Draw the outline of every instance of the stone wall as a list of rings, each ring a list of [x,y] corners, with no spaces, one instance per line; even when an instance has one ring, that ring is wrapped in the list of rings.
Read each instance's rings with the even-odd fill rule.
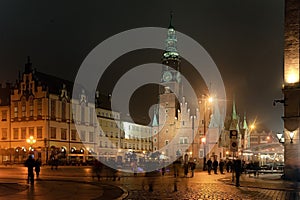
[[[298,0],[286,0],[285,3],[285,46],[284,53],[285,51],[284,59],[285,71],[284,76],[286,82],[290,72],[292,74],[292,70],[296,70],[298,73],[298,79],[299,77],[299,19],[300,21],[299,13],[300,1]]]
[[[285,138],[285,145],[284,143],[285,151],[285,178],[291,180],[300,180],[300,145],[299,141],[300,113],[300,108],[299,104],[300,100],[299,79],[299,32],[300,10],[300,0],[285,0],[285,34],[284,65],[284,74],[285,86],[283,90],[285,102],[284,109],[284,114]],[[298,80],[292,84],[288,84],[288,77],[292,74],[298,76]],[[289,134],[291,130],[295,132],[293,143],[290,143]]]

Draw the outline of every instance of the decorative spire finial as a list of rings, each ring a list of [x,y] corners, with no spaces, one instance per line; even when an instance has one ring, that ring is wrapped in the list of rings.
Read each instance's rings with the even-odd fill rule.
[[[31,73],[32,71],[32,63],[30,61],[30,56],[27,56],[27,63],[25,65],[25,71],[26,75],[27,73]]]
[[[170,11],[170,21],[168,29],[169,27],[169,29],[171,28],[175,29],[174,28],[172,25],[173,11]]]

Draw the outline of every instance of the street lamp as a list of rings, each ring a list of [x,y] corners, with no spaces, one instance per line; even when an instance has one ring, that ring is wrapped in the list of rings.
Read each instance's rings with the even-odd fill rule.
[[[206,147],[205,149],[206,138],[204,137],[201,138],[201,142],[203,145],[203,171],[207,170],[206,169]]]
[[[195,122],[194,121],[196,117],[197,116],[192,115],[194,116],[191,116],[192,122],[192,149],[191,153],[192,151],[191,155],[194,156],[194,124]]]
[[[282,133],[278,133],[276,134],[279,141],[279,143],[284,143],[284,134]]]
[[[32,147],[32,145],[36,143],[36,139],[32,136],[31,136],[26,140],[27,142],[30,146],[29,150],[33,152],[34,150]]]
[[[289,134],[290,140],[291,140],[290,142],[292,145],[293,141],[293,140],[295,133],[294,131],[290,131]]]

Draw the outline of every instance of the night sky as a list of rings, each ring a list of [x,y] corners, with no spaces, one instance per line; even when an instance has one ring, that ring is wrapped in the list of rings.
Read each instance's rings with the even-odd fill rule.
[[[175,29],[195,39],[207,50],[218,67],[224,80],[229,104],[234,93],[235,95],[237,110],[242,116],[246,111],[249,124],[256,119],[259,128],[279,131],[283,131],[282,113],[282,105],[272,106],[273,100],[282,98],[281,87],[283,80],[283,54],[284,0],[242,0],[178,1],[50,1],[18,1],[2,0],[0,4],[0,49],[1,69],[0,78],[1,82],[12,82],[18,77],[18,70],[23,70],[28,54],[35,68],[39,71],[74,81],[77,71],[87,54],[96,46],[109,37],[123,31],[140,27],[168,27],[170,11],[174,12],[173,23]],[[115,80],[131,66],[152,61],[160,62],[161,52],[153,51],[147,53],[135,52],[139,56],[129,55],[124,56],[115,62],[111,69]],[[107,87],[100,88],[103,93],[109,93],[114,83],[109,83],[109,79],[103,76],[102,81],[107,81]],[[180,41],[178,41],[178,48],[180,53]],[[158,99],[152,98],[151,103]],[[155,93],[148,96],[153,98]],[[197,84],[194,79],[193,84]]]

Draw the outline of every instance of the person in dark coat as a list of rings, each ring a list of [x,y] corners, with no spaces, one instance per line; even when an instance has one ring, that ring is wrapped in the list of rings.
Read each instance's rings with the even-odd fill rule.
[[[39,177],[40,169],[41,165],[41,161],[39,157],[35,162],[35,170],[37,177],[38,179]]]
[[[242,163],[240,159],[236,159],[238,160],[234,160],[234,168],[236,175],[236,187],[239,187],[240,185],[240,177],[242,170]]]
[[[30,180],[31,184],[35,183],[34,182],[34,173],[33,169],[35,166],[35,158],[34,160],[33,155],[29,155],[28,159],[25,162],[25,166],[27,167],[28,171],[27,183],[29,183]]]
[[[187,179],[189,165],[187,164],[189,163],[184,163],[184,167],[183,165],[184,169],[184,177],[186,177]]]
[[[226,164],[226,171],[228,172],[232,172],[232,161],[230,160],[228,160]]]
[[[181,164],[180,158],[179,158],[173,162],[174,178],[175,176],[175,178],[179,176],[179,171]]]
[[[225,164],[223,160],[221,158],[219,165],[219,169],[221,174],[224,174],[224,166]]]
[[[213,163],[214,174],[217,174],[218,165],[218,161],[215,159]]]
[[[212,166],[212,162],[210,157],[208,161],[207,160],[208,174],[210,175],[211,174]]]
[[[192,160],[189,164],[191,171],[191,179],[194,175],[194,171],[196,167],[196,163],[193,161]]]

